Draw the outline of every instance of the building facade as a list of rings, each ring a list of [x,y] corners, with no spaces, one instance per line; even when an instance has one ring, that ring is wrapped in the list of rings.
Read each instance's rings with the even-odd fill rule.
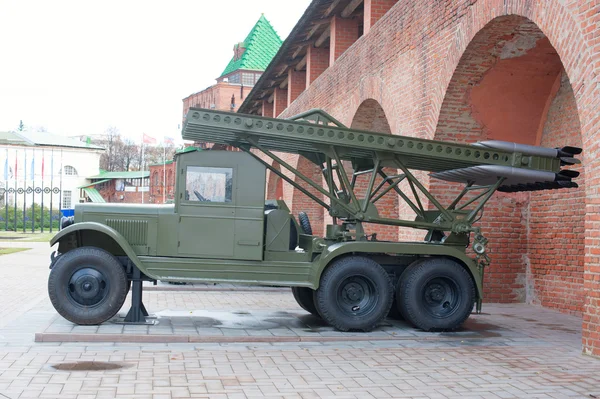
[[[79,194],[79,187],[88,183],[87,176],[98,174],[100,157],[104,149],[84,142],[44,132],[2,132],[0,138],[0,186],[3,190],[0,200],[0,209],[6,205],[20,209],[30,207],[34,204],[47,207],[51,204],[56,211],[60,210],[65,214],[71,214],[76,202],[85,201]],[[0,229],[4,226],[0,222]]]
[[[485,139],[505,140],[550,147],[570,145],[583,147],[583,165],[579,165],[578,189],[512,194],[497,194],[480,223],[483,231],[490,239],[492,263],[486,272],[486,302],[526,302],[581,316],[583,351],[600,356],[600,212],[596,192],[600,184],[595,178],[600,164],[595,155],[600,147],[600,4],[590,0],[468,0],[410,2],[390,0],[314,0],[310,5],[240,108],[239,112],[286,118],[313,108],[321,108],[349,127],[408,136],[470,143]],[[327,216],[301,193],[284,184],[284,197],[294,212],[308,211],[314,221],[312,229],[322,229]],[[285,160],[306,174],[317,177],[320,172],[303,158],[286,156]],[[397,198],[389,196],[385,210],[390,215],[408,216],[411,211],[400,206]],[[456,187],[422,177],[437,196],[455,192]],[[418,238],[410,231],[392,229],[380,232],[385,237],[395,239]],[[280,183],[276,176],[268,176],[268,191],[274,193]]]
[[[82,198],[87,202],[131,203],[151,203],[150,198],[150,183],[149,179],[150,173],[147,171],[122,171],[113,172],[101,171],[98,175],[88,177],[90,182],[80,187],[79,187]]]
[[[150,183],[150,202],[162,204],[174,201],[175,181],[175,162],[172,160],[162,163],[149,165]]]

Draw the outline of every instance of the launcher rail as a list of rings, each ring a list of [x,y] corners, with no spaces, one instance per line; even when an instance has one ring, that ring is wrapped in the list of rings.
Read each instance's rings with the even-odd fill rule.
[[[474,248],[477,253],[485,252],[485,239],[473,224],[480,218],[485,205],[496,191],[515,192],[560,189],[578,187],[574,180],[580,173],[562,167],[581,163],[575,156],[581,153],[581,149],[576,147],[549,148],[497,141],[485,141],[469,145],[349,129],[322,110],[313,110],[285,120],[192,108],[188,112],[183,131],[183,139],[221,144],[235,147],[249,154],[271,171],[325,208],[334,219],[334,226],[340,218],[343,228],[338,232],[341,236],[359,240],[368,239],[361,223],[372,223],[428,230],[426,240],[461,245],[468,241],[469,233],[476,232]],[[465,187],[447,207],[414,175],[412,170],[428,171],[433,179],[463,183]],[[417,214],[414,220],[384,217],[378,215],[376,203],[392,190]],[[323,175],[322,181],[317,181],[305,175],[284,160],[278,153],[292,153],[301,155],[320,167]],[[296,180],[290,178],[263,159],[275,161],[323,196],[315,195]],[[359,194],[356,185],[357,178],[362,175],[369,176],[367,188]],[[383,168],[393,168],[399,172],[388,176]],[[399,187],[403,181],[408,187],[408,193]],[[349,162],[352,170],[347,172]]]

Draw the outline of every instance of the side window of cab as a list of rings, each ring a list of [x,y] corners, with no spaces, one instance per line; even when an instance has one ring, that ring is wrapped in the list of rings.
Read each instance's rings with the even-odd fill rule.
[[[213,167],[187,166],[186,171],[186,180],[185,201],[194,202],[233,203],[233,168]]]

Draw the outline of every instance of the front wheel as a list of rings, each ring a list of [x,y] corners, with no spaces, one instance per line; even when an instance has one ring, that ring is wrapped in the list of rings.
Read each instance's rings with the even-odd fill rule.
[[[341,331],[357,330],[362,331],[370,331],[385,318],[391,308],[393,289],[390,279],[386,271],[377,263],[369,258],[357,256],[351,256],[334,261],[322,274],[319,288],[314,292],[315,305],[320,315],[332,326]]]
[[[476,294],[473,280],[470,274],[463,266],[452,260],[443,258],[431,258],[426,260],[416,262],[403,273],[396,289],[396,295],[397,305],[403,317],[417,327],[427,331],[450,331],[459,328],[469,316],[473,308]]]
[[[128,288],[128,281],[124,268],[114,256],[106,251],[93,247],[81,247],[70,251],[62,255],[51,270],[48,283],[48,290],[50,299],[57,312],[66,319],[76,324],[85,325],[99,324],[108,320],[117,314],[126,299]]]

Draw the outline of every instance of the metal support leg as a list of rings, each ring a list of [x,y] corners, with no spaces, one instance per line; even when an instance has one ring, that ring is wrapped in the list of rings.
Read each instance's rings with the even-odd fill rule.
[[[132,290],[132,305],[125,318],[122,323],[141,324],[148,324],[146,317],[149,315],[142,301],[142,294],[143,288],[140,270],[135,266],[133,267]]]

